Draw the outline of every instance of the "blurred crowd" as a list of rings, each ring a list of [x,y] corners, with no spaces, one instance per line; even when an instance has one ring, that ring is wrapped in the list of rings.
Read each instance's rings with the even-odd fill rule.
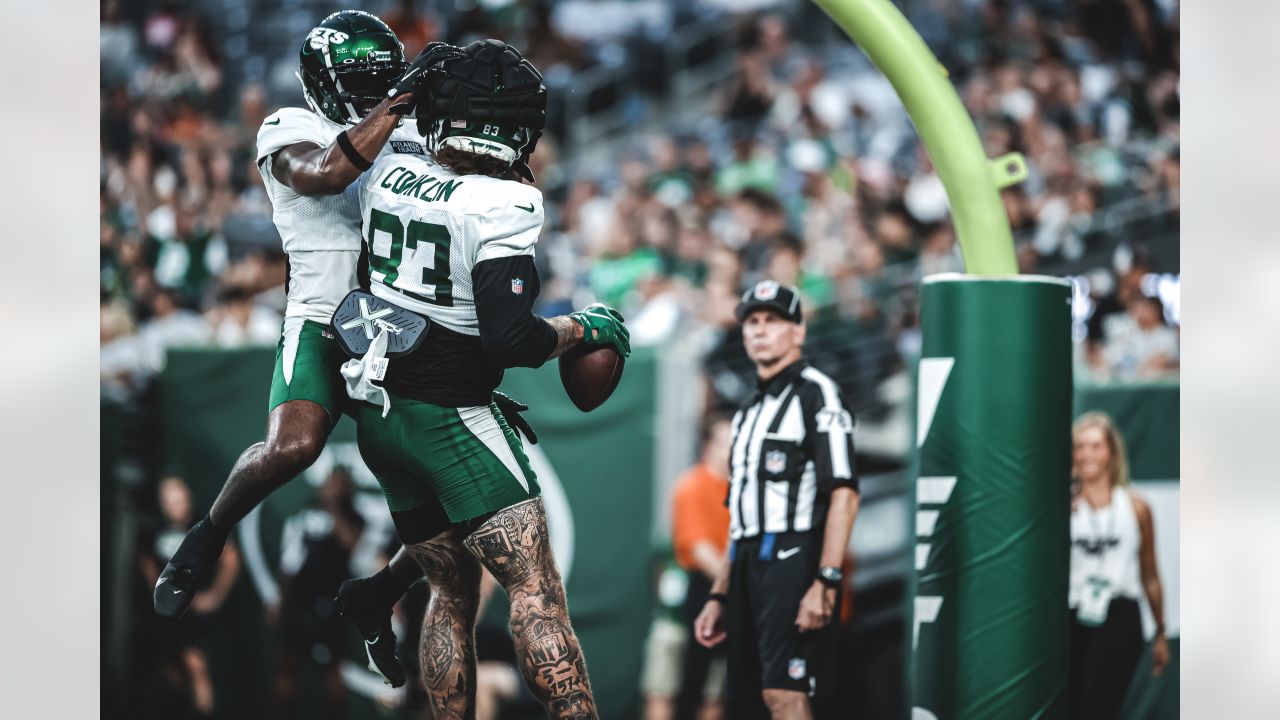
[[[412,53],[430,40],[464,41],[489,34],[524,43],[556,94],[583,68],[604,64],[643,67],[646,57],[627,57],[658,29],[691,19],[733,26],[732,75],[677,124],[661,96],[647,96],[634,131],[608,145],[606,171],[577,169],[563,138],[549,132],[532,161],[549,210],[539,255],[544,287],[540,311],[549,315],[596,298],[624,309],[636,344],[686,342],[705,359],[709,404],[729,407],[751,392],[750,372],[735,334],[732,311],[741,289],[764,276],[800,286],[810,315],[810,356],[841,383],[859,412],[875,416],[893,402],[880,389],[918,349],[917,281],[923,274],[963,270],[943,187],[890,84],[808,3],[758,1],[746,15],[730,3],[608,2],[524,0],[475,4],[462,12],[452,3],[402,1],[379,8]],[[989,157],[1020,151],[1028,160],[1029,179],[1003,193],[1023,270],[1087,278],[1078,294],[1082,372],[1117,378],[1166,373],[1177,368],[1177,313],[1149,299],[1151,257],[1168,272],[1168,253],[1146,242],[1172,237],[1174,274],[1179,201],[1179,20],[1176,0],[902,0],[901,7],[938,55],[975,121]],[[127,398],[161,370],[168,347],[275,343],[284,303],[285,261],[270,227],[270,207],[253,162],[255,129],[277,105],[302,104],[300,93],[282,95],[266,77],[231,83],[229,52],[218,43],[206,6],[174,0],[134,3],[108,0],[102,4],[101,306],[102,379],[105,392]],[[588,33],[574,19],[596,7]]]

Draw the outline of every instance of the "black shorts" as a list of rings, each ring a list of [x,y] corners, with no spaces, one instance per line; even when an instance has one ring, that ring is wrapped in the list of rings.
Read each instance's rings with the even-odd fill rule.
[[[842,592],[838,593],[832,621],[819,630],[801,633],[795,625],[801,599],[815,581],[822,543],[821,533],[784,533],[736,541],[731,548],[731,570],[726,624],[728,649],[728,691],[731,697],[747,700],[759,698],[762,689],[781,689],[801,691],[812,697],[832,695],[838,643],[838,622]]]
[[[1069,717],[1095,719],[1120,718],[1129,684],[1141,659],[1145,647],[1139,602],[1129,597],[1114,597],[1111,601],[1103,626],[1087,626],[1077,621],[1075,609],[1071,610],[1070,661],[1068,680],[1068,699]]]

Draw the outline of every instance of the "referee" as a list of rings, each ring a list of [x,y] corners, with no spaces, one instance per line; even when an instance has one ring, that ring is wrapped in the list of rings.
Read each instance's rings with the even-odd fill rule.
[[[736,313],[743,326],[744,346],[758,373],[758,393],[733,419],[728,503],[731,519],[729,559],[713,583],[712,593],[694,624],[697,641],[710,648],[729,638],[729,700],[752,704],[761,697],[775,720],[812,718],[809,698],[832,694],[838,631],[832,620],[838,612],[843,581],[841,566],[859,504],[857,479],[853,467],[852,420],[836,384],[801,358],[805,332],[797,290],[765,280],[744,295]]]

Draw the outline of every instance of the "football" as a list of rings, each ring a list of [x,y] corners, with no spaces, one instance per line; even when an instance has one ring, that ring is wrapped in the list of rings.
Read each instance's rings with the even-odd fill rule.
[[[579,346],[563,354],[559,359],[559,370],[562,383],[569,398],[582,412],[590,412],[604,403],[616,388],[624,370],[624,360],[618,352],[610,347],[587,348]]]

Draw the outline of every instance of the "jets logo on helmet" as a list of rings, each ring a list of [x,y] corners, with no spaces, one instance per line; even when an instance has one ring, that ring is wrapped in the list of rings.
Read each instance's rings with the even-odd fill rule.
[[[459,52],[445,55],[427,71],[427,91],[419,101],[416,113],[419,133],[427,137],[432,150],[446,147],[500,159],[532,182],[527,162],[545,126],[547,97],[540,72],[514,48],[498,40],[475,41]]]
[[[313,50],[322,50],[324,46],[331,43],[338,44],[345,43],[349,37],[346,33],[328,28],[322,27],[317,27],[308,35],[307,40]]]
[[[355,124],[383,99],[409,66],[404,60],[403,46],[388,26],[375,16],[362,11],[348,10],[331,14],[309,33],[302,44],[298,76],[302,84],[305,98],[313,111],[336,123]]]

